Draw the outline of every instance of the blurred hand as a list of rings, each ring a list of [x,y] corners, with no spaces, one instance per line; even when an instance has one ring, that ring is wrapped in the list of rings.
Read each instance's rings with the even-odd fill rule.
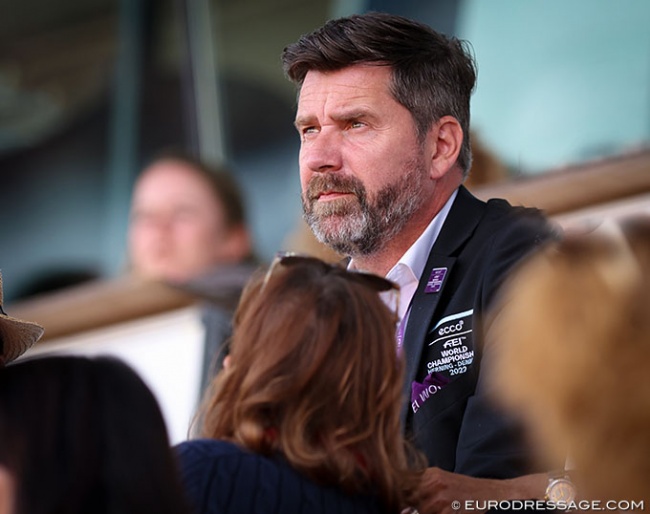
[[[476,514],[486,511],[477,509],[489,500],[496,501],[519,499],[539,499],[543,498],[547,482],[547,475],[543,473],[505,480],[476,478],[449,472],[434,467],[427,469],[424,473],[419,491],[421,500],[417,508],[418,514]],[[473,501],[469,510],[465,509],[467,499]]]

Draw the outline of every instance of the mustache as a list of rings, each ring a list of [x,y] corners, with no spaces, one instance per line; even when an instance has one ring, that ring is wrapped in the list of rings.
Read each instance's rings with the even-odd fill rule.
[[[305,197],[310,201],[315,201],[320,195],[332,192],[347,193],[351,193],[357,196],[361,201],[365,201],[366,191],[360,180],[355,177],[344,176],[337,174],[331,174],[327,173],[313,176],[308,184]]]

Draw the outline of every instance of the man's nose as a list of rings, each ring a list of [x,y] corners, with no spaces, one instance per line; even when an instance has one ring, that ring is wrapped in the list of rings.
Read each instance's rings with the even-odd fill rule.
[[[307,140],[302,143],[300,153],[300,159],[302,167],[306,168],[313,172],[328,172],[341,170],[342,165],[341,136],[334,131],[324,129]]]

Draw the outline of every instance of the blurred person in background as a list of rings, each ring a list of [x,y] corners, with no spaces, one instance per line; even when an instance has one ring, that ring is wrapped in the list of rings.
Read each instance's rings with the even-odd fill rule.
[[[206,334],[203,379],[203,386],[220,366],[227,349],[224,344],[230,333],[231,318],[244,285],[257,265],[249,230],[247,226],[244,199],[236,181],[228,170],[214,168],[183,154],[170,152],[159,156],[146,166],[136,181],[133,192],[128,237],[128,257],[130,269],[136,276],[171,283],[204,299],[202,313]]]
[[[235,316],[232,347],[228,363],[214,381],[199,416],[201,439],[184,442],[177,447],[186,489],[198,513],[304,513],[316,514],[397,512],[414,502],[419,473],[407,464],[407,450],[400,431],[400,403],[403,363],[394,348],[395,315],[383,302],[378,293],[392,290],[394,285],[382,277],[349,271],[314,258],[289,255],[276,260],[266,275],[256,275],[245,290]]]
[[[495,356],[491,375],[495,396],[516,413],[521,415],[528,426],[532,446],[537,447],[540,460],[567,459],[572,472],[558,471],[565,497],[602,501],[621,500],[650,502],[650,359],[650,216],[635,216],[604,223],[593,231],[568,233],[564,240],[527,261],[511,276],[499,300],[502,306],[494,320],[491,332],[501,346]]]
[[[202,163],[189,157],[171,153],[156,158],[142,171],[135,184],[132,197],[131,214],[128,238],[128,255],[130,268],[138,276],[178,283],[183,283],[209,272],[220,266],[239,263],[252,257],[252,242],[246,222],[243,198],[236,181],[226,169],[213,169]]]
[[[0,372],[0,506],[9,514],[114,514],[183,514],[188,512],[162,414],[150,390],[132,369],[120,361],[111,358],[61,357],[45,357],[13,363]]]
[[[4,311],[3,302],[2,274],[0,272],[0,368],[20,356],[36,342],[40,339],[44,331],[43,327],[35,323],[18,319],[10,316]]]

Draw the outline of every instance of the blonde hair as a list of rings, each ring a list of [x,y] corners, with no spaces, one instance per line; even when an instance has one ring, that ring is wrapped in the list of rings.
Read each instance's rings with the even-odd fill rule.
[[[316,261],[311,264],[278,265],[265,282],[260,276],[254,277],[245,290],[235,316],[230,366],[217,377],[203,409],[203,436],[232,440],[254,452],[265,454],[281,453],[291,465],[319,483],[338,486],[349,493],[377,493],[386,505],[399,508],[411,503],[418,474],[409,470],[405,446],[401,435],[400,414],[403,363],[395,353],[395,318],[372,288],[349,279],[350,272]]]
[[[610,226],[605,225],[590,233],[572,234],[524,263],[507,283],[489,333],[499,351],[494,363],[493,379],[499,398],[513,409],[522,413],[532,432],[551,458],[568,456],[584,482],[587,495],[611,499],[650,499],[650,466],[648,462],[650,445],[650,217],[635,217]]]

